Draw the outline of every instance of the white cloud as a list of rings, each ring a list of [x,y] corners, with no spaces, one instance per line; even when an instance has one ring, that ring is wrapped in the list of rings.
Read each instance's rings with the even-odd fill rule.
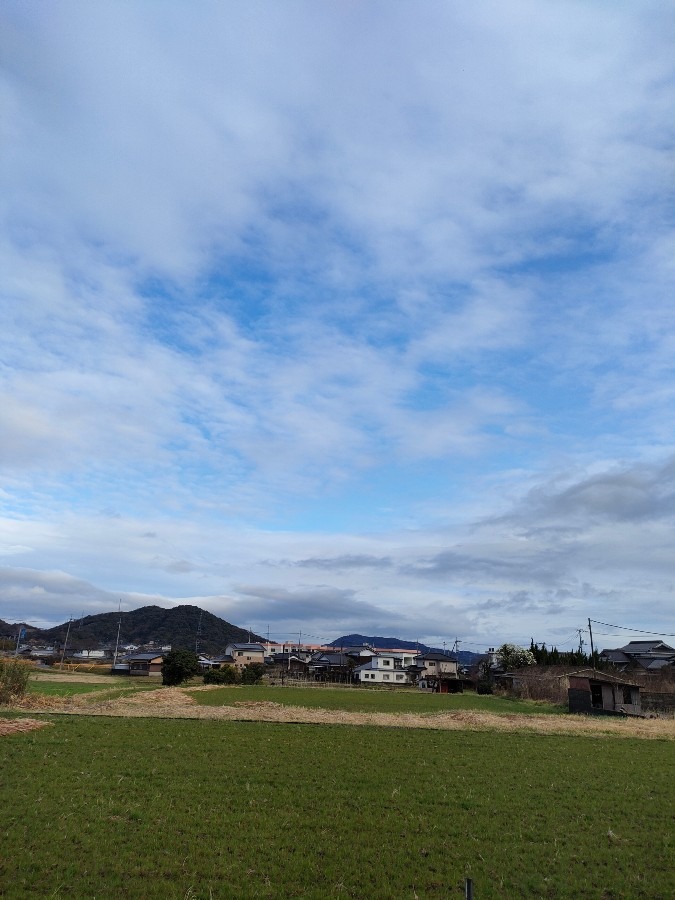
[[[631,597],[665,597],[671,576],[665,548],[671,503],[662,482],[673,446],[672,239],[670,235],[674,15],[651,2],[611,8],[584,3],[360,4],[299,2],[280,6],[250,4],[57,4],[6,3],[1,11],[3,136],[0,328],[0,467],[4,476],[2,541],[11,564],[64,575],[74,597],[117,595],[206,599],[219,609],[272,615],[274,591],[285,598],[279,621],[294,629],[304,615],[332,630],[350,619],[381,630],[433,628],[434,610],[490,643],[495,629],[529,629],[568,614],[574,626],[589,601],[631,617]],[[16,603],[40,595],[13,574]],[[365,536],[376,511],[391,522],[377,537]],[[45,612],[60,608],[53,573],[46,590]],[[257,585],[258,599],[237,589]]]

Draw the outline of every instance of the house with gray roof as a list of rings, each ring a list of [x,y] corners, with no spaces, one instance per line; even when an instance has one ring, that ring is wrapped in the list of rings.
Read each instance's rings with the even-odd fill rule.
[[[603,650],[600,655],[600,659],[615,666],[623,672],[633,669],[655,674],[660,672],[664,667],[675,664],[675,649],[661,640],[634,640],[620,648]]]

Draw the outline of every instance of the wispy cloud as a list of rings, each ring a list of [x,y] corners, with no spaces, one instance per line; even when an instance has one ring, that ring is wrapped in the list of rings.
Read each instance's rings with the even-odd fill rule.
[[[672,167],[675,14],[662,6],[488,2],[480,5],[313,4],[114,4],[32,6],[11,0],[2,7],[0,94],[3,99],[0,254],[0,467],[3,477],[0,547],[12,571],[34,572],[36,590],[13,574],[12,602],[53,617],[89,592],[97,604],[120,591],[169,603],[196,597],[231,615],[270,617],[293,629],[303,617],[330,634],[352,622],[411,635],[423,625],[438,636],[459,624],[474,640],[493,644],[495,630],[529,638],[531,630],[578,624],[590,608],[632,618],[632,602],[659,627],[675,575],[667,548],[671,524],[675,323],[673,310]],[[37,590],[57,571],[69,589]],[[240,586],[263,585],[257,597]]]

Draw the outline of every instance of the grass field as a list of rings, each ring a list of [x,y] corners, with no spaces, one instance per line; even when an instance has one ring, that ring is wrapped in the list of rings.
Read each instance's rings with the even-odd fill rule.
[[[152,898],[304,897],[415,898],[462,896],[465,876],[473,877],[476,897],[663,898],[675,896],[672,860],[675,840],[675,742],[548,736],[521,733],[439,732],[415,730],[198,721],[57,717],[48,729],[0,738],[0,831],[3,847],[0,869],[0,893],[3,897]]]
[[[40,681],[29,681],[27,687],[27,691],[32,694],[43,694],[49,696],[68,696],[92,692],[109,690],[114,689],[116,685],[97,684],[87,683],[57,682]]]
[[[136,679],[102,676],[96,676],[96,680],[90,679],[77,673],[60,674],[54,675],[41,675],[35,679],[34,675],[27,684],[27,694],[37,697],[41,696],[69,698],[77,695],[94,694],[105,694],[106,698],[110,698],[140,691],[154,690],[162,686],[159,680],[150,682],[146,679]]]
[[[478,695],[472,692],[460,694],[434,694],[414,690],[400,691],[370,690],[366,688],[306,688],[257,685],[248,687],[225,687],[206,692],[194,692],[195,701],[202,705],[220,706],[245,701],[271,701],[288,706],[364,712],[375,712],[433,714],[454,710],[471,710],[507,714],[519,713],[530,714],[566,714],[566,708],[542,702],[512,700],[490,695]]]

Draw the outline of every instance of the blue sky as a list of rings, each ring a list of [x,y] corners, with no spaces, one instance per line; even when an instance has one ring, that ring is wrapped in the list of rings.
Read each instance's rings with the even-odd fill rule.
[[[194,602],[237,624],[282,638],[302,632],[324,640],[355,631],[481,648],[508,640],[568,644],[589,618],[664,633],[675,632],[674,250],[675,12],[662,3],[443,2],[131,3],[7,1],[0,11],[2,130],[0,266],[0,618],[45,624],[116,608]],[[624,643],[618,631],[600,642]]]

